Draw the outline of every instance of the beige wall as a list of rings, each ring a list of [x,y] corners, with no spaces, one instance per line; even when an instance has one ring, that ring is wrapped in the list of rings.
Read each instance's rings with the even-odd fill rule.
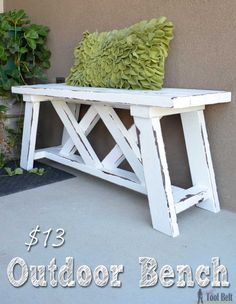
[[[3,6],[3,0],[0,0],[0,13],[3,12],[4,7]]]
[[[140,20],[165,15],[175,24],[175,37],[172,43],[166,68],[166,77],[165,86],[172,87],[197,88],[228,90],[233,92],[233,100],[231,104],[211,106],[206,108],[206,118],[220,199],[223,207],[236,211],[235,199],[236,195],[236,163],[235,159],[236,145],[235,137],[236,129],[235,123],[236,117],[235,97],[236,89],[236,36],[235,32],[236,24],[236,0],[121,0],[117,1],[111,0],[40,0],[5,0],[5,9],[24,8],[35,22],[47,24],[50,28],[49,46],[53,53],[52,62],[52,67],[49,73],[50,80],[54,80],[56,76],[66,76],[73,61],[72,55],[73,49],[81,37],[82,31],[107,30],[127,26]],[[185,150],[181,147],[182,140],[179,117],[173,117],[164,120],[163,124],[170,167],[174,183],[188,184],[188,169],[184,162]],[[51,127],[51,119],[47,118],[43,128]],[[104,145],[97,145],[97,148],[102,155]],[[53,132],[57,135],[58,121]],[[122,116],[127,116],[122,112]],[[93,135],[91,140],[95,140]]]

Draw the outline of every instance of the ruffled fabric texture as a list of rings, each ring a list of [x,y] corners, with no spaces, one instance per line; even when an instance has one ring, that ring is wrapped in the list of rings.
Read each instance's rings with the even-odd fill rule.
[[[66,81],[67,85],[80,86],[105,87],[115,88],[136,89],[151,89],[156,90],[162,88],[164,77],[164,68],[170,41],[173,37],[173,24],[164,17],[152,19],[148,21],[142,21],[128,28],[106,32],[95,32],[93,33],[85,32],[81,41],[74,51],[75,62]]]

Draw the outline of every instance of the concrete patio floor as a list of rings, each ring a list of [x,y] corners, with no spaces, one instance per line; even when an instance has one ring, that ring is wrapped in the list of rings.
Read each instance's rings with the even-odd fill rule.
[[[67,303],[96,304],[105,303],[109,304],[124,303],[146,304],[167,303],[197,303],[197,296],[198,286],[191,288],[177,288],[176,285],[170,288],[164,288],[159,283],[154,288],[139,288],[140,273],[139,256],[145,256],[153,257],[158,261],[159,269],[167,263],[175,269],[178,264],[190,264],[194,272],[199,264],[211,265],[211,257],[220,257],[221,263],[228,267],[230,288],[214,288],[213,293],[232,293],[236,298],[236,248],[235,244],[236,214],[223,210],[216,215],[196,207],[179,215],[180,236],[173,239],[152,229],[147,199],[144,196],[82,173],[77,173],[77,177],[31,190],[25,191],[0,198],[0,221],[1,225],[0,236],[1,243],[0,252],[0,303],[6,304],[21,303],[26,304],[31,303],[38,304]],[[75,258],[75,274],[78,267],[85,264],[93,269],[98,265],[109,266],[113,264],[124,264],[124,273],[119,276],[122,283],[122,288],[113,288],[108,285],[102,288],[98,287],[93,283],[87,288],[80,287],[77,283],[74,288],[53,287],[39,288],[34,288],[29,280],[23,287],[15,288],[8,282],[6,269],[11,259],[17,256],[21,257],[30,265],[47,265],[54,256],[59,267],[65,263],[65,258],[70,256]],[[64,245],[59,248],[43,247],[43,233],[39,235],[40,243],[28,252],[24,243],[29,241],[29,233],[37,224],[43,230],[63,228],[66,232]],[[204,298],[206,304],[206,293],[213,290],[210,286],[203,289]],[[55,241],[52,234],[49,244]]]

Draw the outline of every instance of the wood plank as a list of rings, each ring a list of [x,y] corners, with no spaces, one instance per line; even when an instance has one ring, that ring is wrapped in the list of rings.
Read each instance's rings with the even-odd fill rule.
[[[119,176],[125,179],[132,181],[136,183],[140,183],[135,174],[132,172],[125,170],[117,168],[111,169],[103,168],[101,169],[101,168],[96,170],[102,170],[105,173],[114,175]],[[44,149],[39,149],[35,151],[35,154],[34,159],[37,160],[43,158],[45,158],[48,153],[60,156],[60,152],[61,146],[53,146],[55,147],[51,147]],[[84,165],[83,161],[81,157],[77,155],[70,155],[63,157],[72,161],[75,161],[83,165]],[[145,193],[147,192],[143,192],[141,193]]]
[[[194,186],[200,186],[204,187],[208,189],[208,199],[204,201],[200,204],[198,206],[213,212],[218,212],[220,208],[216,185],[215,178],[211,156],[208,139],[205,123],[203,111],[196,111],[198,112],[182,113],[181,117],[183,128],[186,146],[192,182]]]
[[[60,155],[61,146],[55,146],[53,147],[46,148],[42,149],[39,149],[35,151],[34,159],[37,160],[44,158],[49,158],[54,161],[61,163],[61,160],[67,159],[73,161],[73,166],[71,162],[69,166],[77,169],[83,172],[97,176],[100,174],[95,171],[91,170],[87,172],[89,170],[85,169],[85,165],[81,157],[77,155],[68,155],[64,157]],[[139,182],[134,173],[130,172],[126,170],[118,169],[120,168],[110,169],[104,168],[101,172],[112,174],[114,174],[123,178],[127,178],[132,181],[138,184],[139,184]],[[126,185],[125,187],[133,190],[147,195],[147,192],[144,185],[141,186],[141,189],[139,186],[137,189],[132,186],[131,189],[130,187]],[[172,187],[172,191],[173,193],[177,193],[185,190],[179,187],[173,186]],[[117,184],[117,183],[110,179],[109,175],[107,181]],[[82,166],[78,166],[74,163],[78,163]],[[95,169],[94,167],[94,170],[102,170],[100,169]]]
[[[77,150],[71,138],[69,137],[66,141],[61,148],[60,154],[66,156],[64,155],[74,154]]]
[[[96,111],[95,111],[93,106],[90,106],[88,110],[82,118],[80,122],[79,123],[79,127],[86,137],[91,131],[94,127],[100,118]],[[68,138],[68,139],[65,143],[60,153],[62,155],[72,154],[76,152],[77,150],[71,138]],[[79,115],[77,112],[75,116],[76,120],[77,120]],[[71,107],[69,103],[68,106],[71,110]],[[73,104],[71,105],[75,105],[77,104]]]
[[[83,132],[84,132],[86,136],[90,133],[95,126],[99,120],[100,118],[97,112],[95,107],[91,105],[79,123],[79,126]]]
[[[68,86],[64,84],[46,84],[44,85],[23,86],[13,87],[12,92],[20,94],[37,95],[84,100],[90,100],[104,102],[108,104],[140,105],[149,106],[171,108],[180,108],[211,104],[226,102],[231,102],[231,93],[223,91],[203,90],[187,89],[169,88],[165,88],[156,91],[152,90],[132,90],[118,89],[102,88],[82,87]]]
[[[179,232],[171,185],[165,151],[160,122],[160,118],[143,118],[134,116],[135,125],[138,131],[138,135],[141,148],[141,152],[145,177],[146,185],[148,196],[149,204],[153,227],[155,229],[173,237],[178,236]]]
[[[103,160],[102,163],[103,164],[105,168],[115,168],[119,166],[125,159],[125,157],[122,151],[118,145],[116,144],[113,149],[109,152]],[[137,144],[137,138],[136,129],[135,125],[132,125],[129,129],[128,131],[134,139],[134,140]]]
[[[34,160],[34,156],[36,140],[38,123],[39,110],[40,106],[40,102],[36,102],[32,103],[30,102],[26,102],[25,109],[24,124],[23,128],[22,145],[21,156],[20,165],[23,169],[28,170],[32,169],[33,167]]]
[[[187,198],[191,196],[193,196],[200,193],[205,193],[207,192],[207,188],[205,188],[197,186],[193,186],[187,189],[179,188],[177,192],[176,190],[173,194],[175,204],[180,203],[178,202],[183,201]]]
[[[31,102],[32,103],[37,102],[50,101],[51,99],[51,98],[47,96],[37,95],[31,95],[25,94],[27,95],[23,95],[23,101],[27,102]]]
[[[196,205],[196,206],[207,198],[207,193],[203,191],[194,195],[187,197],[182,201],[175,204],[176,213],[178,214]]]
[[[145,185],[140,184],[134,173],[119,169],[111,170],[107,170],[100,168],[96,168],[83,163],[81,158],[76,155],[70,155],[66,157],[59,155],[59,147],[57,151],[51,148],[40,150],[35,152],[35,159],[40,159],[38,158],[45,157],[51,160],[73,168],[100,178],[107,181],[127,188],[138,192],[143,194],[147,194],[146,193]]]
[[[90,155],[94,162],[95,167],[103,167],[103,165],[101,163],[101,162],[97,156],[96,153],[88,140],[85,133],[84,132],[81,128],[80,125],[75,118],[66,102],[63,102],[61,105],[63,109],[68,117],[71,123],[75,129],[81,141],[88,153]],[[80,152],[80,150],[77,151]],[[83,157],[82,154],[81,157]]]
[[[173,194],[175,205],[176,212],[177,214],[207,199],[207,189],[205,188],[200,187],[196,186],[194,186],[187,189],[183,189],[173,192]]]
[[[81,105],[79,104],[71,103],[68,105],[69,107],[76,119],[78,121],[80,110]],[[62,145],[66,144],[66,143],[69,139],[70,138],[68,133],[67,132],[65,128],[63,129],[62,140]],[[62,148],[62,150],[64,154],[68,153],[68,151],[67,150]],[[71,150],[68,146],[68,143],[67,146],[69,148],[69,152]]]
[[[200,106],[195,106],[183,108],[171,108],[151,107],[141,106],[135,107],[131,107],[131,115],[141,117],[149,117],[151,118],[156,117],[160,117],[172,115],[179,114],[187,112],[191,112],[195,111],[204,110],[206,106],[202,105]]]
[[[96,106],[96,109],[107,128],[119,146],[130,165],[137,176],[139,178],[140,182],[144,183],[144,178],[143,167],[140,160],[140,152],[138,147],[135,142],[135,140],[131,137],[129,133],[121,121],[118,116],[112,108],[105,106]]]
[[[96,155],[95,152],[92,152],[92,148],[88,149],[89,144],[87,140],[80,130],[78,130],[78,124],[75,118],[70,111],[69,107],[67,105],[66,106],[64,101],[52,101],[52,103],[56,111],[64,125],[78,151],[86,164],[91,165],[99,166],[100,161],[96,159]],[[77,133],[79,132],[80,134]],[[81,137],[82,134],[82,139]]]
[[[127,130],[117,114],[114,110],[113,108],[106,106],[96,106],[96,109],[104,123],[107,127],[109,126],[108,130],[113,133],[113,128],[118,129],[132,150],[135,156],[140,160],[141,158],[140,152],[139,148],[137,144],[137,139],[133,136],[135,132],[130,131],[130,132]]]

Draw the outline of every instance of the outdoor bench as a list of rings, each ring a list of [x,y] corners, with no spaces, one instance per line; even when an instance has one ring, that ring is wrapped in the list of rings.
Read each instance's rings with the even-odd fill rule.
[[[21,167],[27,170],[33,169],[34,160],[46,158],[96,176],[147,195],[149,203],[153,227],[166,234],[175,237],[180,233],[177,222],[177,214],[195,205],[204,209],[217,213],[220,209],[203,111],[206,105],[227,102],[231,101],[231,93],[222,91],[165,88],[158,91],[132,90],[85,87],[74,87],[63,84],[48,84],[44,85],[21,86],[11,88],[14,93],[22,94],[25,102],[25,113],[21,157]],[[171,185],[160,121],[162,117],[180,113],[183,129],[193,187],[185,189]],[[40,103],[49,100],[52,104],[65,128],[62,144],[59,146],[35,150],[35,146],[39,113]],[[87,138],[87,137],[100,118],[115,140],[116,144],[101,162]],[[113,108],[129,109],[135,124],[127,130]],[[82,103],[90,106],[82,118],[78,123],[79,110]],[[117,168],[125,158],[133,170],[132,172]]]

